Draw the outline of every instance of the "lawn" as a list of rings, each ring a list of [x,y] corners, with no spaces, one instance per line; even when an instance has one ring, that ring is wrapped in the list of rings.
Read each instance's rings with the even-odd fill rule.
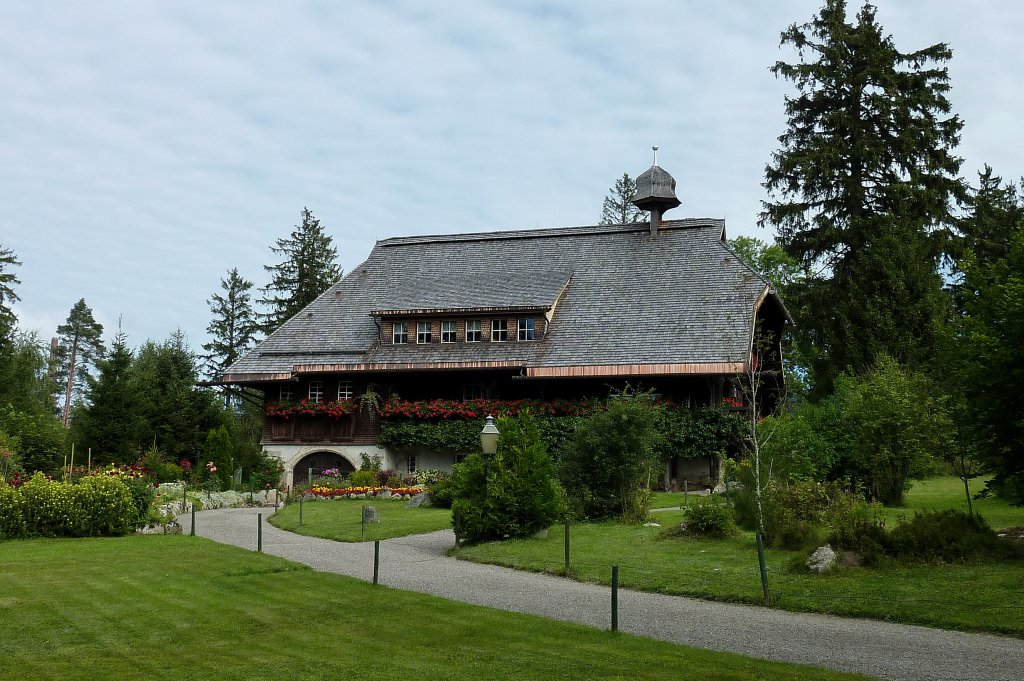
[[[191,537],[137,536],[115,539],[0,541],[0,569],[4,586],[0,599],[0,680],[185,679],[245,680],[278,676],[301,681],[339,678],[522,679],[678,679],[682,669],[695,678],[739,680],[771,679],[852,679],[861,677],[695,649],[513,613],[508,613],[372,585],[349,578],[315,571],[281,559]]]
[[[886,508],[884,512],[888,523],[892,524],[898,521],[900,517],[908,518],[913,516],[914,512],[954,509],[968,510],[962,481],[955,477],[939,477],[915,482],[907,494],[905,506],[897,508]],[[972,499],[972,505],[975,512],[981,514],[994,529],[1024,526],[1024,507],[1012,507],[1008,501],[993,496],[983,499]],[[972,496],[983,489],[987,475],[970,480],[970,488]]]
[[[346,542],[359,542],[362,538],[362,507],[369,504],[377,510],[380,523],[365,525],[365,540],[371,541],[434,531],[451,527],[451,511],[447,509],[418,507],[408,508],[404,500],[388,499],[335,499],[304,502],[302,509],[303,523],[299,525],[299,504],[294,502],[286,506],[268,519],[270,523],[279,528],[305,535]]]
[[[1024,563],[913,565],[878,569],[856,568],[825,576],[813,576],[801,567],[806,554],[771,549],[766,553],[769,583],[774,605],[783,609],[875,618],[955,629],[989,631],[1024,637],[1024,609],[1019,605],[1024,599]],[[620,583],[627,588],[735,602],[761,603],[761,592],[754,538],[750,532],[731,540],[665,538],[659,528],[603,523],[573,525],[571,529],[571,571],[574,579],[609,584],[612,564],[620,566]],[[487,543],[453,550],[458,558],[536,571],[561,573],[563,566],[563,532],[556,526],[546,539],[530,539]],[[678,523],[683,515],[678,510],[658,513],[657,520],[666,526]]]

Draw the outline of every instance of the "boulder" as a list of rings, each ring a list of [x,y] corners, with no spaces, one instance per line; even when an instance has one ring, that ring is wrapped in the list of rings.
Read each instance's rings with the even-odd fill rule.
[[[177,521],[172,521],[165,524],[146,525],[135,532],[138,534],[171,534],[182,535],[182,529],[180,525]]]
[[[377,497],[381,499],[390,499],[393,495],[390,489],[385,488],[378,492]]]
[[[362,512],[362,522],[365,524],[378,523],[379,519],[378,512],[374,506],[364,506]]]
[[[421,506],[426,507],[432,507],[432,503],[429,497],[429,491],[423,491],[414,496],[407,501],[406,506],[410,508],[416,508]]]
[[[818,574],[822,574],[831,569],[835,564],[837,559],[837,555],[830,545],[828,544],[817,548],[807,560],[805,564],[812,573]]]

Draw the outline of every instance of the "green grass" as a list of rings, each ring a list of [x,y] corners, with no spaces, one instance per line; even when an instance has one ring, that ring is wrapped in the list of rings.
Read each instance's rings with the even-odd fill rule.
[[[293,502],[268,519],[271,524],[282,529],[305,535],[346,542],[359,542],[362,538],[362,507],[370,504],[376,508],[380,522],[366,525],[365,540],[370,541],[430,532],[451,527],[451,513],[450,509],[430,508],[408,508],[403,500],[349,499],[337,499],[303,503],[303,523],[299,526],[299,504]]]
[[[1024,563],[1003,563],[900,566],[883,569],[852,568],[825,576],[813,576],[801,567],[806,554],[770,549],[766,558],[773,604],[783,609],[875,618],[955,629],[989,631],[1024,637]],[[665,538],[659,528],[603,523],[574,525],[571,530],[571,569],[574,579],[609,584],[611,564],[620,565],[620,584],[633,589],[744,603],[761,603],[761,590],[754,539],[750,532],[732,540]],[[563,566],[563,533],[556,527],[547,538],[485,543],[452,551],[459,558],[535,571],[561,573]],[[656,519],[667,527],[682,520],[680,511],[659,512]]]
[[[688,677],[726,680],[783,679],[851,679],[860,677],[690,648],[513,613],[509,613],[371,585],[342,576],[316,572],[281,559],[191,537],[141,536],[113,539],[0,541],[0,574],[4,575],[0,603],[0,680],[41,680],[214,679],[226,681],[281,677],[300,681],[342,678],[517,679],[678,679],[683,669]]]
[[[915,482],[906,496],[905,506],[896,508],[888,507],[884,509],[887,525],[893,525],[901,518],[911,518],[915,512],[951,509],[968,510],[962,481],[955,477],[939,477]],[[984,499],[972,499],[972,505],[975,512],[981,514],[994,529],[1024,526],[1024,507],[1014,507],[1006,500],[992,496]],[[970,480],[970,489],[972,495],[983,489],[987,475]]]

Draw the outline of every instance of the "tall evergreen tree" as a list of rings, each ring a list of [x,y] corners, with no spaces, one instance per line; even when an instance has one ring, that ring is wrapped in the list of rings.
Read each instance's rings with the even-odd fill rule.
[[[109,354],[97,362],[98,377],[93,383],[90,396],[90,405],[79,412],[74,420],[72,434],[82,447],[91,449],[93,461],[97,463],[129,462],[137,459],[143,446],[142,432],[145,425],[141,413],[141,386],[132,378],[133,352],[128,348],[124,332],[120,328],[113,340]]]
[[[811,359],[816,393],[827,394],[837,373],[848,368],[863,372],[883,353],[907,363],[927,357],[946,304],[937,269],[938,261],[949,245],[950,201],[965,194],[957,174],[962,161],[953,154],[963,122],[950,112],[948,74],[943,64],[952,54],[944,43],[908,53],[900,52],[875,19],[875,7],[864,3],[853,23],[848,22],[845,0],[827,0],[817,16],[808,24],[790,26],[782,35],[781,43],[797,49],[798,63],[776,62],[772,72],[795,83],[798,95],[784,99],[789,124],[779,139],[781,146],[767,166],[764,187],[769,191],[760,222],[776,227],[779,245],[817,275],[789,290],[789,301],[797,316],[799,338],[805,355]]]
[[[253,309],[250,302],[252,283],[239,274],[237,268],[232,268],[225,279],[221,279],[221,293],[214,293],[207,302],[211,310],[212,318],[206,330],[212,339],[201,346],[207,353],[201,356],[206,375],[211,378],[221,376],[229,366],[239,359],[244,352],[252,345],[257,328]]]
[[[604,198],[601,217],[599,224],[603,225],[620,224],[629,224],[644,221],[646,217],[646,212],[639,209],[631,203],[636,191],[635,179],[630,177],[628,173],[624,173],[622,178],[616,180],[614,186],[609,189],[609,194]]]
[[[65,426],[69,425],[73,400],[85,400],[88,393],[89,381],[92,376],[91,372],[99,359],[103,357],[105,349],[102,339],[103,326],[94,319],[92,311],[85,303],[84,299],[80,299],[72,308],[65,323],[57,327],[58,341],[58,377],[65,387],[63,403],[62,418]]]
[[[15,292],[13,287],[21,282],[11,270],[20,264],[12,250],[0,244],[0,346],[6,343],[12,334],[17,320],[11,305],[20,299]]]
[[[271,252],[284,257],[283,262],[264,267],[271,275],[271,282],[260,290],[266,295],[259,302],[269,307],[268,312],[262,314],[262,330],[268,335],[314,300],[342,278],[342,271],[337,262],[337,252],[332,239],[307,207],[301,213],[302,221],[287,238],[275,240],[276,245],[271,247]]]

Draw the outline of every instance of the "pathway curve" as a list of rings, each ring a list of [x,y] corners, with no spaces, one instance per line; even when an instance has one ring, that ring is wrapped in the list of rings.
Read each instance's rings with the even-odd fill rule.
[[[619,589],[619,630],[665,641],[773,660],[807,664],[893,680],[924,681],[974,679],[990,681],[1021,681],[1024,677],[1024,640],[875,621],[776,610]],[[454,534],[448,530],[381,541],[379,583],[390,587],[426,593],[458,601],[605,628],[610,626],[610,588],[557,577],[462,561],[444,555],[454,545]],[[257,543],[257,513],[263,512],[263,551],[321,570],[372,581],[373,543],[352,544],[307,537],[275,528],[265,521],[270,509],[215,509],[197,514],[197,535],[255,551]],[[190,518],[180,517],[184,530],[189,532]]]

